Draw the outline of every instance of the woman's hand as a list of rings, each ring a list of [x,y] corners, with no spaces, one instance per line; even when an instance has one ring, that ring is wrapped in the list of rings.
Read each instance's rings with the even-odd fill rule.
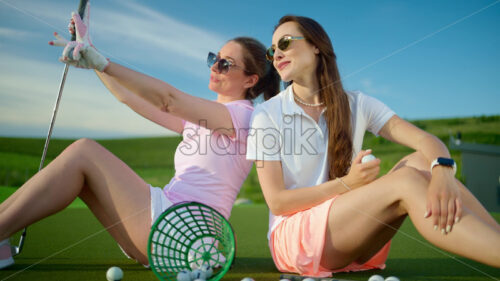
[[[63,46],[65,47],[62,53],[62,57],[58,60],[62,62],[67,63],[80,68],[95,69],[102,72],[110,62],[101,54],[97,50],[93,45],[90,39],[89,30],[89,24],[90,4],[88,1],[84,14],[84,20],[81,19],[79,14],[73,11],[69,27],[70,34],[76,34],[76,41],[68,41],[56,33],[54,33],[56,40],[50,41],[49,44],[55,46]]]
[[[427,194],[427,209],[424,217],[427,218],[432,217],[434,228],[436,230],[440,229],[443,234],[449,233],[455,224],[460,220],[462,213],[462,201],[460,192],[451,168],[443,166],[435,166],[432,172],[432,176]]]
[[[364,151],[360,151],[353,161],[348,174],[342,178],[345,183],[352,189],[358,188],[371,182],[376,179],[379,173],[380,169],[380,159],[376,159],[365,163],[361,163],[361,159],[366,155],[371,154],[371,149],[369,149]]]

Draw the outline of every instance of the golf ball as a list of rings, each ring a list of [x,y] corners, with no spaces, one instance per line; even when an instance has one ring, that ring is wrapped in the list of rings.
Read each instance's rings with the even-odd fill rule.
[[[364,163],[371,161],[376,159],[375,156],[371,155],[373,154],[367,154],[369,155],[365,155],[362,159],[361,162]]]
[[[370,281],[384,281],[384,278],[380,275],[373,275],[367,280]]]
[[[191,277],[193,280],[197,279],[201,279],[205,280],[206,278],[206,272],[199,269],[196,269],[191,272]]]
[[[122,280],[123,276],[123,272],[119,267],[113,266],[107,270],[106,277],[107,280],[110,281],[118,281]]]
[[[389,276],[391,277],[388,277],[384,280],[387,281],[400,281],[400,279],[394,276]]]
[[[256,281],[254,279],[249,277],[246,277],[241,280],[242,281]]]
[[[206,264],[205,264],[201,266],[200,270],[203,272],[205,272],[206,278],[210,278],[213,274],[213,270],[210,265]]]
[[[191,272],[188,270],[183,270],[179,272],[178,271],[177,277],[177,281],[191,281]]]

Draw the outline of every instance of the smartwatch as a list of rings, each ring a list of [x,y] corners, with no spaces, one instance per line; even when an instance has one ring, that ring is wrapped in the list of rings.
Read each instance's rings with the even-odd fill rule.
[[[430,170],[432,175],[432,170],[435,166],[440,165],[449,167],[453,168],[454,175],[456,174],[456,170],[457,170],[456,164],[454,160],[450,158],[439,157],[435,159],[431,164]]]

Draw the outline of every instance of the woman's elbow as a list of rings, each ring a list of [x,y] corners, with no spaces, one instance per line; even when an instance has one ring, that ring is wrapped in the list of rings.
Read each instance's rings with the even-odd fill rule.
[[[271,213],[276,216],[282,216],[287,214],[287,210],[285,204],[283,204],[280,200],[276,200],[268,203],[268,206]]]
[[[130,105],[130,103],[129,98],[128,100],[126,96],[119,95],[115,95],[115,97],[119,102],[124,104],[128,106]]]
[[[173,113],[178,112],[179,108],[179,100],[175,94],[171,91],[166,91],[162,92],[160,100],[157,105],[161,110],[166,112],[169,113]]]

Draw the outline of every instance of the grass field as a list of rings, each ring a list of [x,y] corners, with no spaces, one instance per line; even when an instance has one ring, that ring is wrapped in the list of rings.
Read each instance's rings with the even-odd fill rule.
[[[65,211],[41,221],[29,228],[27,243],[23,252],[16,260],[16,265],[8,270],[0,271],[0,280],[105,280],[106,269],[115,264],[125,270],[125,280],[155,280],[154,273],[125,258],[111,238],[81,201],[77,200]],[[343,274],[335,275],[339,279],[366,280],[371,274],[392,275],[398,276],[403,280],[500,280],[500,271],[468,260],[444,253],[429,245],[416,231],[408,219],[394,239],[386,270],[361,273]],[[244,183],[239,197],[248,198],[257,204],[235,206],[231,219],[238,241],[237,259],[234,267],[222,280],[239,280],[246,276],[251,276],[256,280],[278,280],[279,274],[273,265],[267,245],[266,232],[267,232],[268,212],[263,199],[254,168]],[[164,186],[174,174],[173,159],[175,149],[180,141],[180,136],[169,138],[143,138],[112,140],[97,140],[104,146],[120,158],[148,182],[156,186]],[[45,139],[7,138],[0,138],[0,203],[37,171]],[[500,145],[500,115],[479,117],[413,121],[414,124],[436,135],[447,145],[450,134],[461,131],[462,141]],[[367,133],[363,148],[372,148],[374,154],[382,160],[381,174],[385,173],[402,157],[412,151]],[[52,160],[74,140],[53,139],[49,147],[46,164]],[[451,151],[453,157],[457,160],[459,168],[458,176],[460,179],[460,152]],[[500,214],[494,214],[496,219],[500,221]]]
[[[125,162],[150,184],[161,187],[168,183],[174,174],[173,159],[175,150],[181,139],[180,137],[165,137],[161,138],[143,138],[108,140],[97,140],[104,146]],[[11,138],[0,138],[0,186],[11,186],[18,187],[38,171],[40,159],[45,139]],[[450,135],[460,131],[464,142],[470,142],[500,145],[500,115],[478,117],[412,121],[415,125],[437,136],[447,145]],[[381,174],[385,174],[397,161],[413,150],[367,133],[363,145],[363,149],[372,148],[374,155],[381,159]],[[239,196],[248,198],[257,203],[264,203],[255,169],[254,167],[244,183]],[[65,140],[53,139],[50,143],[45,164],[47,164],[75,140]],[[456,174],[460,180],[461,154],[456,151],[451,151],[453,158],[457,161],[459,170]]]
[[[151,271],[132,261],[125,258],[112,238],[101,226],[88,209],[79,204],[74,204],[62,212],[39,222],[30,227],[24,251],[16,259],[16,264],[7,270],[0,271],[0,280],[105,280],[105,271],[112,266],[120,266],[124,271],[124,280],[158,280]],[[416,231],[408,219],[393,240],[386,269],[358,273],[336,274],[336,278],[356,280],[367,280],[370,275],[377,274],[385,276],[398,276],[402,281],[419,280],[468,280],[472,281],[493,280],[500,277],[500,270],[493,268],[443,252],[427,243]],[[280,273],[274,267],[267,245],[266,233],[268,212],[266,206],[261,204],[235,206],[230,220],[237,237],[237,256],[234,266],[222,280],[239,280],[249,275],[257,281],[278,281]],[[495,214],[496,219],[500,221],[500,214]]]

